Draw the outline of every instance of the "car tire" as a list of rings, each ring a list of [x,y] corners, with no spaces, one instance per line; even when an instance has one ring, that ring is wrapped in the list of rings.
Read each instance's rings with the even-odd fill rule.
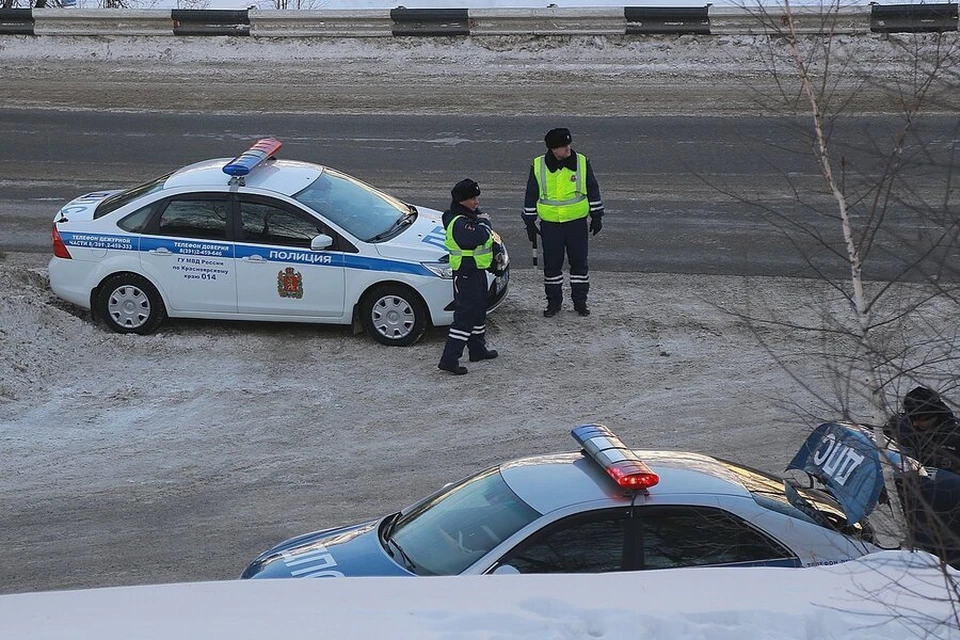
[[[379,285],[370,290],[362,299],[360,306],[361,322],[366,332],[379,343],[390,346],[408,346],[420,339],[426,330],[427,322],[427,312],[426,307],[419,295],[409,288],[401,285]]]
[[[166,316],[162,299],[154,286],[142,276],[127,273],[114,275],[105,280],[101,286],[98,298],[97,312],[111,330],[120,333],[148,334],[155,330]]]

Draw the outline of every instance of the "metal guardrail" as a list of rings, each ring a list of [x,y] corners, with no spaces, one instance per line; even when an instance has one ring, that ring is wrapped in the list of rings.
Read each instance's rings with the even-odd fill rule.
[[[470,29],[467,9],[410,9],[402,8],[390,9],[390,16],[395,24],[391,35],[398,36],[470,36]]]
[[[875,32],[936,32],[957,30],[958,20],[958,4],[940,4],[938,5],[874,5],[871,17],[871,30]]]
[[[0,35],[63,35],[86,36],[134,35],[306,37],[444,37],[527,35],[620,35],[631,36],[701,34],[779,34],[787,27],[788,15],[782,7],[755,9],[706,5],[702,7],[607,7],[519,9],[410,9],[337,11],[209,10],[35,9],[0,9]],[[862,34],[872,32],[943,32],[960,30],[957,3],[914,5],[874,5],[858,7],[797,7],[791,11],[794,27],[800,33]]]
[[[828,33],[861,35],[871,32],[872,6],[846,6],[836,7],[799,6],[791,9],[793,28],[797,34],[813,34]],[[746,10],[735,7],[710,7],[710,33],[716,35],[779,35],[789,30],[789,18],[783,7],[768,7],[762,13],[757,9]]]
[[[710,34],[709,7],[705,6],[701,8],[695,7],[663,8],[655,7],[625,7],[624,12],[627,23],[626,30],[626,35],[669,34]]]
[[[30,9],[19,9],[0,9],[0,34],[27,35],[34,35],[34,30],[35,20]]]
[[[174,35],[182,35],[191,36],[250,35],[250,23],[249,10],[196,10],[172,9],[171,14]]]

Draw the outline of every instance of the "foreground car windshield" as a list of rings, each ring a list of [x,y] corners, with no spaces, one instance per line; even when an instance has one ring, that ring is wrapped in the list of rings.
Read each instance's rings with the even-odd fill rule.
[[[515,495],[502,479],[497,469],[491,469],[460,482],[432,499],[422,503],[398,520],[389,536],[388,547],[400,547],[409,569],[421,575],[458,575],[501,542],[541,515]]]
[[[325,167],[319,178],[293,197],[361,240],[370,241],[393,229],[399,229],[398,223],[406,218],[411,209],[401,201],[370,186],[355,178]]]

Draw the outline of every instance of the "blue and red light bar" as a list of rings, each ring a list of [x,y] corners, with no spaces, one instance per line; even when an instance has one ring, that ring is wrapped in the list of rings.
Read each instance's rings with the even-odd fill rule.
[[[246,151],[224,166],[222,170],[228,175],[236,177],[240,177],[248,175],[253,168],[276,153],[282,145],[280,141],[273,138],[260,139]]]
[[[645,490],[658,484],[660,478],[606,426],[599,424],[589,424],[576,427],[570,433],[583,448],[585,454],[602,467],[620,487],[636,490]]]

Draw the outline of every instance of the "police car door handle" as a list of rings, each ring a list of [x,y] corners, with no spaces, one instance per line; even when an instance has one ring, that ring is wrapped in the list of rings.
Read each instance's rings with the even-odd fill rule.
[[[261,263],[266,261],[264,257],[258,254],[252,254],[254,255],[245,256],[242,258],[244,261]]]
[[[168,248],[161,246],[154,249],[149,252],[159,255],[171,255],[172,253]]]

